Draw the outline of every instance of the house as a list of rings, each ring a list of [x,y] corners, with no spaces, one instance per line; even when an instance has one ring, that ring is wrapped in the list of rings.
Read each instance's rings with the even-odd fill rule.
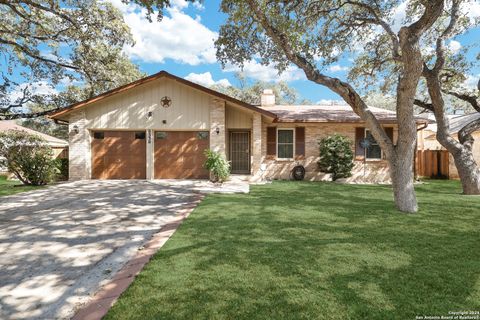
[[[166,72],[161,72],[115,89],[88,100],[76,103],[49,116],[59,122],[68,123],[70,151],[70,179],[125,179],[208,178],[208,173],[203,167],[205,149],[209,148],[225,155],[231,163],[232,174],[239,174],[252,181],[267,179],[287,179],[296,163],[306,166],[306,180],[323,180],[327,176],[318,170],[317,163],[319,155],[318,139],[337,132],[350,138],[355,152],[355,166],[350,181],[386,182],[389,178],[388,168],[380,147],[374,143],[367,151],[361,147],[360,140],[371,136],[363,121],[346,105],[302,106],[292,106],[276,105],[273,93],[269,89],[263,93],[260,106],[251,105]],[[387,110],[372,108],[378,119],[386,128],[388,134],[396,141],[397,131],[395,113]]]
[[[30,129],[17,124],[14,120],[2,120],[0,123],[0,132],[4,131],[13,130],[20,130],[39,137],[45,140],[46,144],[52,148],[54,155],[53,153],[54,158],[64,158],[68,157],[68,142],[64,140]],[[0,173],[6,173],[6,168],[0,168]]]
[[[418,145],[417,170],[420,176],[437,177],[442,177],[452,179],[459,179],[458,171],[455,165],[453,157],[436,139],[437,125],[433,120],[424,130],[418,132]],[[458,140],[458,132],[466,125],[475,120],[480,119],[480,113],[476,112],[470,114],[458,115],[448,115],[450,129],[449,133],[454,139]],[[477,164],[480,164],[480,131],[475,131],[472,135],[475,141],[473,145],[473,153]],[[433,115],[431,116],[434,120]]]

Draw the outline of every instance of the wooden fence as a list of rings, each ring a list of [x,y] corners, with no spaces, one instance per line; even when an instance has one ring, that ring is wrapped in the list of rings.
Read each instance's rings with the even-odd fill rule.
[[[422,177],[436,178],[440,178],[449,179],[449,155],[448,151],[444,150],[418,150],[416,160],[416,172],[417,176]]]

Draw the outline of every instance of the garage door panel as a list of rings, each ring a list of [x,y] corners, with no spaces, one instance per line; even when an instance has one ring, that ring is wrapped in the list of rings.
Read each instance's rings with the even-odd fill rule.
[[[93,139],[92,144],[92,178],[97,179],[146,179],[146,139],[135,139],[135,131],[103,131],[103,139]]]
[[[154,167],[155,172],[154,176],[158,179],[181,179],[208,178],[209,174],[207,170],[202,167],[205,161],[204,150],[209,148],[209,141],[208,137],[203,139],[198,136],[198,131],[184,131],[182,132],[166,132],[163,138],[159,139],[156,134],[155,144]]]

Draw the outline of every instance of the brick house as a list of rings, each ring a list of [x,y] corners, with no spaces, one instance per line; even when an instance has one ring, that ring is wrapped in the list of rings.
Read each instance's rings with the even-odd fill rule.
[[[163,71],[68,107],[51,115],[57,121],[69,124],[69,138],[70,180],[89,179],[199,179],[208,177],[208,172],[203,168],[204,150],[208,148],[223,153],[230,162],[232,174],[240,174],[252,181],[267,179],[288,179],[292,168],[297,164],[305,165],[307,180],[322,180],[327,176],[318,170],[317,163],[319,157],[318,140],[334,132],[350,137],[355,153],[355,164],[351,181],[387,182],[389,178],[388,167],[380,147],[374,143],[367,151],[361,147],[360,140],[371,135],[361,120],[348,106],[308,106],[276,105],[273,93],[268,89],[262,94],[260,106],[254,106]],[[397,140],[397,129],[395,113],[383,109],[371,108],[392,139]]]

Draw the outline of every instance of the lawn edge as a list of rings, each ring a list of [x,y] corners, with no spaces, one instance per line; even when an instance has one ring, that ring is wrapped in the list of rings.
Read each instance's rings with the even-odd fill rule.
[[[174,218],[166,224],[144,245],[144,249],[140,251],[119,270],[108,283],[101,287],[95,294],[90,301],[77,310],[71,320],[99,320],[103,318],[121,295],[135,279],[135,278],[143,269],[153,256],[171,237],[182,223],[198,205],[206,195],[198,194],[193,202],[179,210]]]

